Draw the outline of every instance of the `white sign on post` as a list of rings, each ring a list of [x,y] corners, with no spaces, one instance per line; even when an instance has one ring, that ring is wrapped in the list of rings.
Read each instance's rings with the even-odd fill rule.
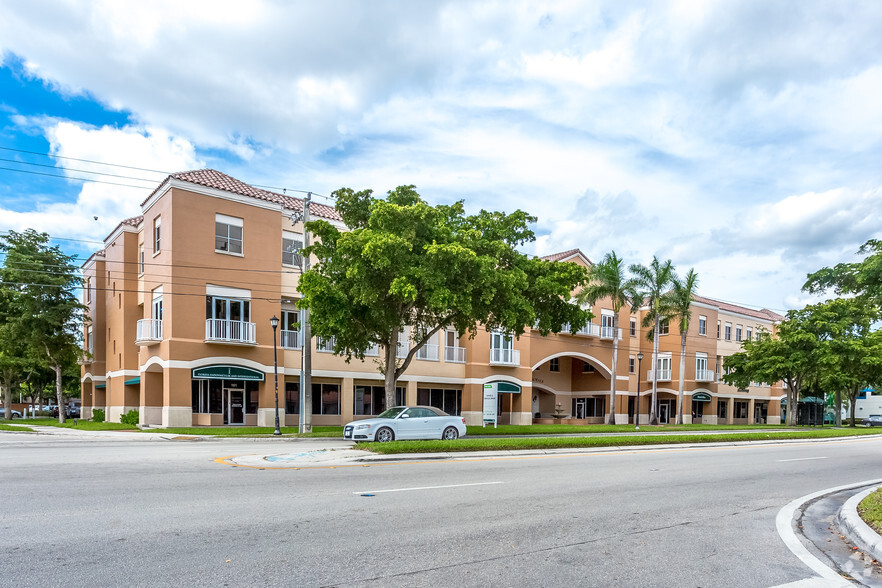
[[[496,383],[489,383],[484,385],[483,390],[483,422],[482,426],[487,426],[485,425],[491,422],[496,429],[498,414],[497,408],[498,402],[498,391]]]

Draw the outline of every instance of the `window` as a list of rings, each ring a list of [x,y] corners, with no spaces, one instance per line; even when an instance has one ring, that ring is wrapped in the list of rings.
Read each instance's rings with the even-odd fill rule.
[[[421,388],[417,390],[417,404],[422,405],[435,407],[451,415],[458,416],[461,414],[461,401],[462,391],[455,389],[431,389]]]
[[[727,322],[725,325],[725,340],[727,341],[731,341],[732,331],[732,324]]]
[[[672,359],[671,354],[660,354],[657,358],[657,371],[659,380],[666,379],[670,379],[671,375]]]
[[[659,322],[659,334],[662,335],[668,335],[669,333],[669,321],[666,319]]]
[[[614,320],[614,315],[611,310],[601,309],[601,337],[606,338],[613,338]]]
[[[630,329],[629,327],[631,337],[635,337],[637,333],[637,323],[636,319],[632,318],[630,320]]]
[[[748,401],[734,401],[734,418],[741,419],[746,419],[748,410]]]
[[[550,360],[549,365],[549,371],[552,372],[560,372],[560,367],[559,358],[554,358]]]
[[[752,340],[753,336],[753,332],[751,327],[747,327],[746,330],[745,340],[749,341]]]
[[[459,347],[459,336],[457,331],[451,329],[445,331],[445,361],[457,363],[465,363],[465,348]]]
[[[334,337],[326,338],[320,337],[316,337],[316,350],[319,352],[324,352],[333,353],[335,341],[334,342]]]
[[[299,311],[282,309],[281,314],[279,337],[279,343],[280,347],[288,349],[301,349],[299,317]]]
[[[588,398],[573,398],[571,405],[571,414],[574,418],[581,419],[592,417],[603,417],[605,414],[605,398],[586,397]]]
[[[496,362],[509,364],[514,363],[513,336],[510,334],[499,331],[495,331],[491,333],[491,362]]]
[[[707,371],[708,364],[707,363],[707,357],[706,353],[697,352],[696,355],[695,379],[698,381],[706,381],[708,376]]]
[[[90,354],[93,353],[93,328],[90,324],[86,329],[85,348]]]
[[[736,341],[740,342],[742,339],[742,325],[736,325]]]
[[[706,335],[707,333],[707,317],[705,316],[699,316],[699,335]]]
[[[299,414],[300,400],[300,391],[298,382],[284,382],[285,406],[285,414]]]
[[[87,303],[91,302],[92,295],[91,291],[92,281],[90,277],[85,279],[84,295],[86,304]]]
[[[192,396],[192,411],[195,413],[212,413],[219,414],[223,412],[223,384],[222,380],[193,379],[191,384]]]
[[[221,214],[216,214],[215,231],[215,251],[242,255],[243,251],[243,220],[239,218],[226,216]]]
[[[630,355],[629,360],[629,372],[630,374],[634,374],[636,370],[636,361],[634,357]]]
[[[287,231],[283,231],[282,246],[282,264],[290,266],[301,267],[302,263],[302,258],[300,253],[303,247],[303,235]]]
[[[589,363],[585,362],[583,362],[583,370],[582,368],[583,373],[594,373],[595,369],[593,365]]]
[[[161,217],[156,217],[153,224],[154,256],[158,254],[161,250]]]
[[[717,339],[720,339],[721,337],[721,322],[719,321],[717,321]]]
[[[717,408],[717,413],[718,419],[727,419],[727,413],[728,403],[722,399],[718,399]]]
[[[312,406],[314,415],[340,415],[340,386],[337,384],[320,384],[314,383],[312,386]]]
[[[206,318],[210,319],[241,322],[250,322],[250,300],[212,296],[206,296]]]
[[[145,270],[145,257],[144,248],[143,244],[139,246],[139,275],[143,275]]]
[[[355,386],[354,393],[354,406],[353,414],[358,415],[377,415],[386,410],[385,391],[384,387],[380,386]],[[402,406],[406,405],[406,388],[402,387],[396,387],[395,402],[396,406]]]

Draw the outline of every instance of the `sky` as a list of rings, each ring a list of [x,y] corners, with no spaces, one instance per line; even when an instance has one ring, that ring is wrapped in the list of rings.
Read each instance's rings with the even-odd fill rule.
[[[66,251],[85,259],[122,219],[140,214],[140,203],[170,172],[211,167],[253,184],[329,195],[341,186],[384,192],[411,183],[433,205],[464,200],[467,211],[523,209],[537,217],[536,240],[521,249],[537,256],[579,247],[594,262],[613,250],[629,264],[671,259],[681,275],[695,267],[702,296],[782,312],[816,300],[800,291],[808,272],[843,261],[855,261],[859,245],[882,234],[882,3],[876,1],[760,0],[627,2],[399,1],[156,0],[137,4],[110,0],[0,1],[0,232],[32,228],[49,233]]]

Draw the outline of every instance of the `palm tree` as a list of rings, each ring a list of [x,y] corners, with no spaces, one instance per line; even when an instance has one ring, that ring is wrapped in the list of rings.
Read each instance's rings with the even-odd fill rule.
[[[698,277],[692,267],[684,278],[674,280],[671,291],[671,301],[672,313],[669,319],[677,322],[681,338],[681,346],[679,376],[678,409],[676,424],[683,424],[683,400],[687,333],[691,318],[691,306],[697,289]]]
[[[660,320],[672,314],[669,290],[672,282],[677,279],[670,259],[662,263],[654,255],[649,267],[639,264],[631,265],[629,269],[633,276],[640,298],[634,298],[642,301],[649,309],[642,322],[644,327],[652,326],[653,330],[648,333],[649,339],[653,341],[652,369],[652,392],[649,425],[658,425],[658,420],[656,412],[657,392],[658,344]]]
[[[632,296],[634,289],[633,281],[626,278],[624,262],[612,251],[604,256],[603,260],[589,269],[588,276],[588,284],[577,296],[577,303],[593,305],[600,299],[609,299],[613,312],[613,349],[608,424],[615,424],[615,400],[616,396],[619,319],[619,312],[625,305],[632,306]]]

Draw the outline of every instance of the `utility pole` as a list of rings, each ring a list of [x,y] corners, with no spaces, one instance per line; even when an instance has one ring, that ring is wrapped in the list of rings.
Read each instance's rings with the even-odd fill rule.
[[[300,406],[299,433],[312,433],[312,401],[311,378],[311,332],[309,320],[309,310],[304,308],[300,310],[303,336],[302,349],[302,362],[300,378]],[[304,238],[304,248],[308,248],[310,244],[310,236],[306,225],[310,220],[309,216],[311,199],[310,191],[303,203],[303,213],[302,217]],[[301,258],[301,277],[310,267],[309,255],[303,254]]]

